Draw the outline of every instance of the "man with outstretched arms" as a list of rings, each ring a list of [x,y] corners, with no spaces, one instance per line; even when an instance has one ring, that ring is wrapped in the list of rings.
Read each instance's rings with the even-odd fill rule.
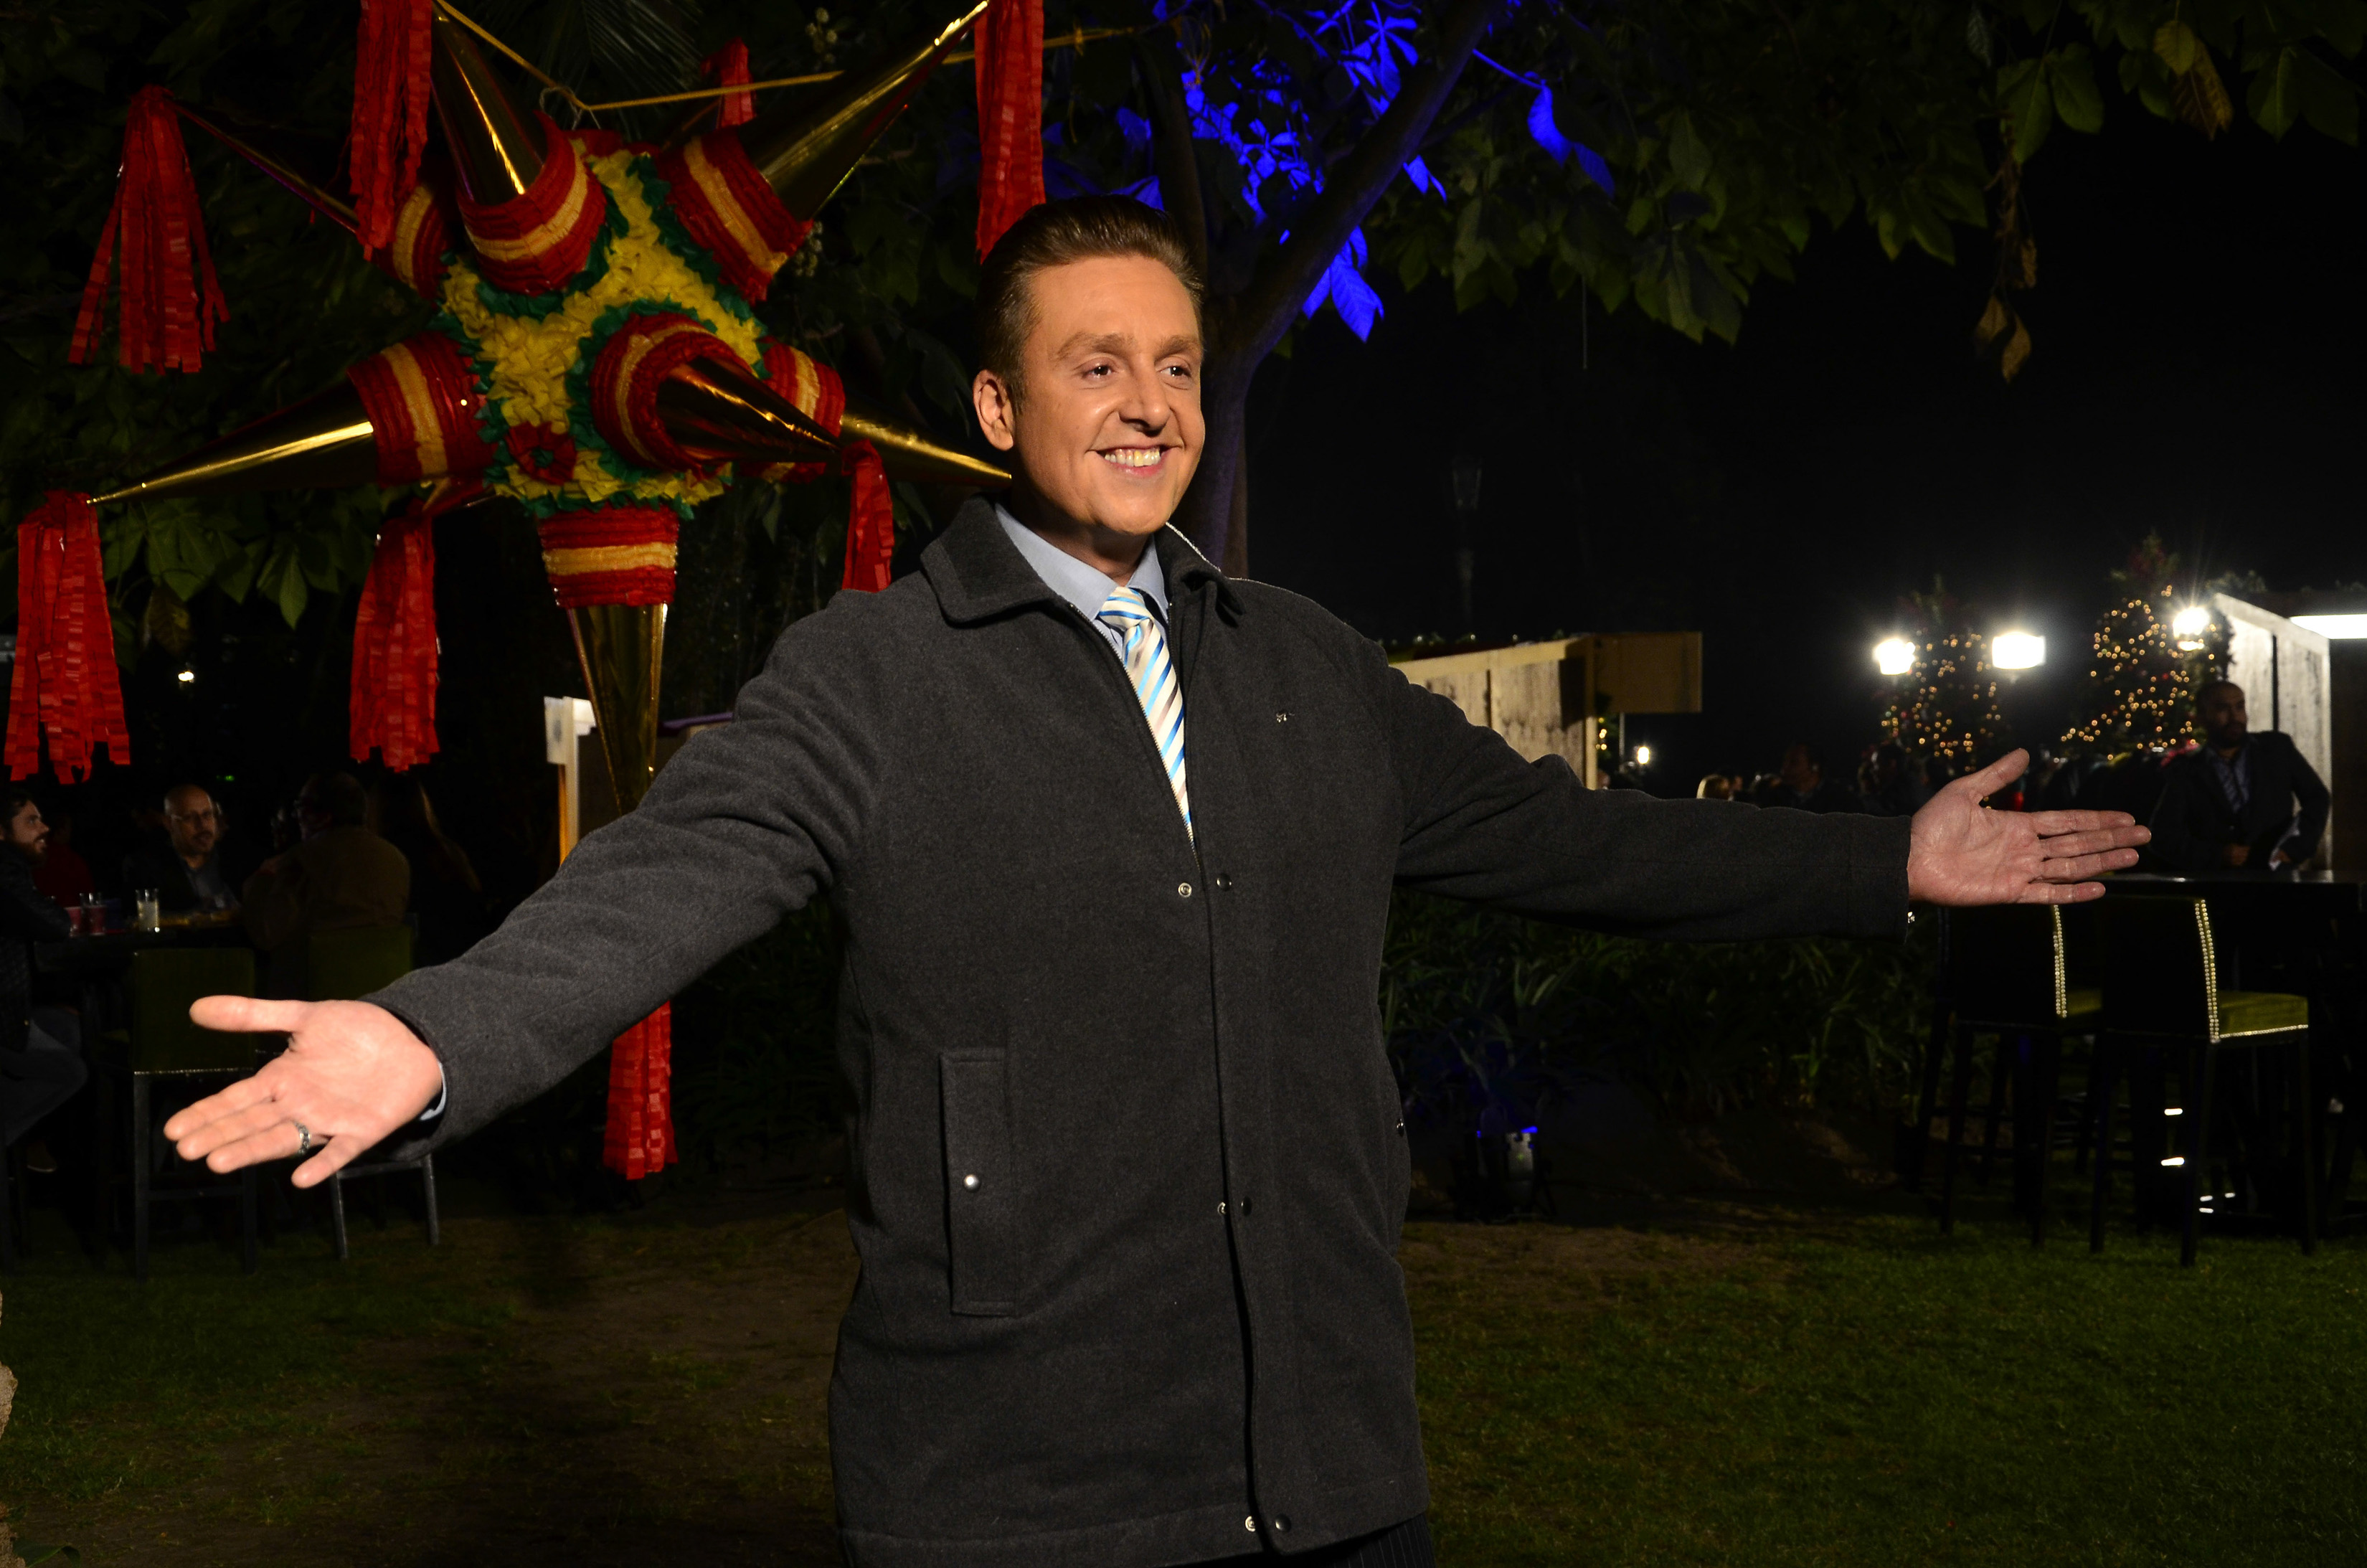
[[[863,1273],[844,1321],[832,1392],[832,1450],[844,1550],[863,1568],[1158,1568],[1281,1553],[1299,1562],[1414,1568],[1431,1562],[1410,1328],[1395,1251],[1409,1184],[1408,1145],[1375,1003],[1391,887],[1402,885],[1549,919],[1670,938],[1903,933],[1910,898],[1955,904],[2088,898],[2146,835],[2124,815],[1985,812],[1981,796],[2021,772],[2018,755],[1949,788],[1908,822],[1587,790],[1557,757],[1533,763],[1390,669],[1378,649],[1306,598],[1220,574],[1170,526],[1204,441],[1197,270],[1162,216],[1121,198],[1040,206],[1006,234],[982,269],[976,412],[1019,476],[1002,505],[975,499],[886,592],[842,595],[785,632],[728,725],[692,739],[630,815],[584,840],[552,881],[470,952],[357,1003],[202,1002],[210,1027],[288,1031],[287,1054],[171,1123],[182,1153],[222,1169],[309,1153],[293,1179],[308,1187],[380,1142],[409,1151],[464,1134],[553,1084],[725,955],[817,896],[832,900],[846,930],[839,1051],[854,1096],[847,1211]]]

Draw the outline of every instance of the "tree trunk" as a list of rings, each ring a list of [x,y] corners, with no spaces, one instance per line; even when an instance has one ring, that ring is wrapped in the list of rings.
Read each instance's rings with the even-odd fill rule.
[[[1197,473],[1173,520],[1229,575],[1247,574],[1246,401],[1256,369],[1298,318],[1301,307],[1334,258],[1421,143],[1505,0],[1459,0],[1441,22],[1433,54],[1404,75],[1399,96],[1354,149],[1333,165],[1322,193],[1274,222],[1288,227],[1289,242],[1268,247],[1244,285],[1220,298],[1213,291],[1215,267],[1203,259],[1213,286],[1203,314],[1208,345],[1202,376],[1206,439]],[[1169,59],[1151,55],[1150,86],[1157,124],[1155,154],[1170,205],[1196,256],[1211,257],[1208,219],[1177,76]]]

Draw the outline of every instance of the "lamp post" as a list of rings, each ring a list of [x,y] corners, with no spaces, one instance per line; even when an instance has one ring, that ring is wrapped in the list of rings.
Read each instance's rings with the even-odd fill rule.
[[[1478,455],[1467,451],[1456,456],[1452,472],[1455,503],[1457,518],[1457,546],[1455,559],[1458,602],[1458,625],[1466,635],[1474,633],[1473,594],[1475,554],[1472,540],[1474,523],[1479,504],[1482,470]]]

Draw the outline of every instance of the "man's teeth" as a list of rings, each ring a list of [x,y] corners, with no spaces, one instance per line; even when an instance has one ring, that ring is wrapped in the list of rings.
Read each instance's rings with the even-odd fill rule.
[[[1163,449],[1120,449],[1104,451],[1099,454],[1107,461],[1118,466],[1142,468],[1158,465],[1163,454]]]

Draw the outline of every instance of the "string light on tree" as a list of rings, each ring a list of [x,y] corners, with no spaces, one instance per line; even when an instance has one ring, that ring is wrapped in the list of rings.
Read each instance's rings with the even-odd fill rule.
[[[2192,703],[2199,687],[2225,674],[2228,634],[2225,624],[2202,604],[2178,605],[2179,557],[2167,550],[2158,535],[2150,533],[2112,576],[2116,600],[2100,615],[2093,635],[2093,653],[2078,720],[2064,735],[2066,748],[2110,754],[2178,746],[2194,738]]]
[[[1997,754],[2005,732],[1987,639],[1969,626],[1964,608],[1936,576],[1931,593],[1908,596],[1900,606],[1914,626],[1913,634],[1887,638],[1874,650],[1877,668],[1894,680],[1881,721],[1882,730],[1913,753],[1956,761],[1968,761]]]

